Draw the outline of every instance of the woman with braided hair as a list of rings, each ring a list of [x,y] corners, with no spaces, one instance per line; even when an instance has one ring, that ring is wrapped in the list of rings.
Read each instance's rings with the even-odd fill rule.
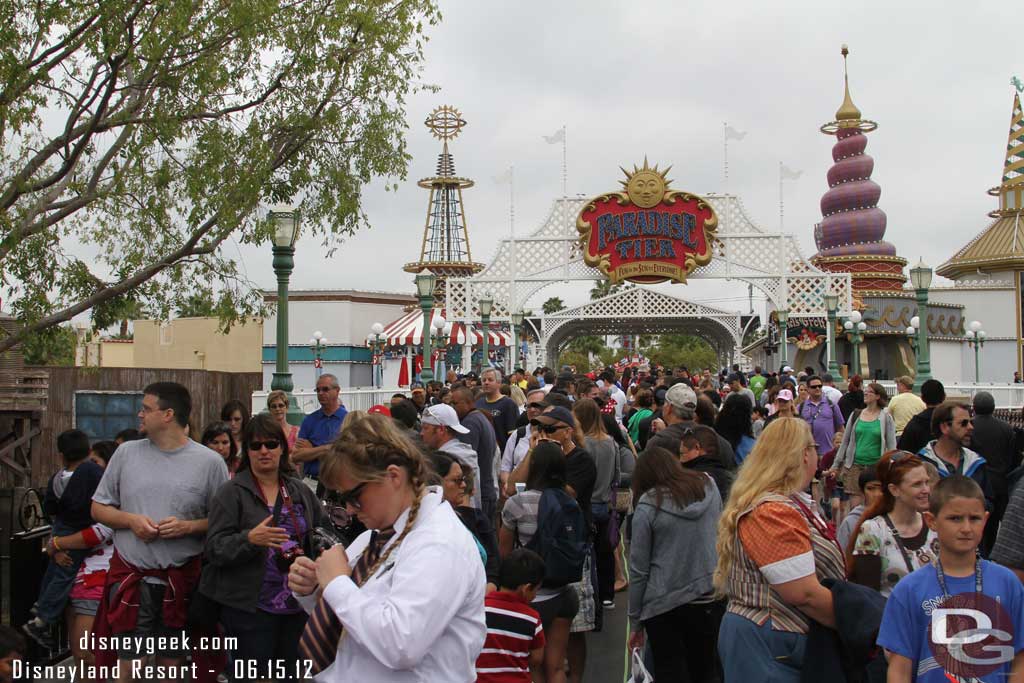
[[[368,528],[347,549],[337,545],[314,560],[299,556],[290,569],[289,586],[311,616],[300,641],[300,654],[312,661],[317,681],[433,681],[470,682],[476,680],[475,663],[486,637],[484,602],[486,579],[474,538],[445,501],[440,487],[425,487],[426,469],[424,458],[389,418],[373,414],[346,425],[321,464],[320,479],[327,488],[338,490],[347,508]]]

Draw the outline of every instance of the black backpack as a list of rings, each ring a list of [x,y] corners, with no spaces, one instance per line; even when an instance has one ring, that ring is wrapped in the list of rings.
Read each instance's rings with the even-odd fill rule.
[[[581,581],[587,550],[588,531],[585,519],[577,502],[563,490],[549,487],[543,491],[539,504],[537,530],[526,547],[540,555],[545,563],[544,587],[559,587]]]

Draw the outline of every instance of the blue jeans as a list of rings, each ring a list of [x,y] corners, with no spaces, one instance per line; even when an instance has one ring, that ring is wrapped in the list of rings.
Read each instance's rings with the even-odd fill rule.
[[[88,550],[67,550],[67,554],[73,559],[70,567],[62,567],[51,559],[43,576],[35,606],[38,618],[50,625],[59,622],[64,610],[80,565],[89,552]],[[63,536],[73,534],[74,530],[58,522],[53,527],[52,536]]]
[[[723,683],[747,683],[754,681],[769,683],[799,683],[805,655],[807,635],[772,630],[770,619],[762,626],[734,613],[726,613],[722,619],[718,639],[718,650],[724,673]]]
[[[229,653],[231,677],[235,681],[248,680],[244,665],[236,670],[234,661],[255,662],[259,678],[264,678],[267,672],[283,664],[283,678],[290,679],[301,678],[303,667],[300,663],[298,645],[307,621],[307,616],[304,612],[295,614],[271,614],[258,609],[253,612],[248,612],[224,605],[220,617],[226,636],[238,638],[238,647]]]

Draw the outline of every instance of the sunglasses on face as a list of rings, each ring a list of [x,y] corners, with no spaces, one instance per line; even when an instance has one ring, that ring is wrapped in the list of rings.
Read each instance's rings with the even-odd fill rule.
[[[316,387],[315,391],[317,392],[315,393],[326,393],[334,390],[334,388],[332,387]]]
[[[807,385],[809,389],[821,389],[823,385],[819,384],[817,385]]]
[[[538,423],[533,426],[540,432],[544,434],[553,434],[562,429],[566,427],[559,425],[554,425],[542,424]]]
[[[273,450],[280,447],[280,441],[276,439],[270,439],[263,441],[252,441],[248,442],[248,447],[249,451],[254,452],[260,451],[264,446],[269,450]]]
[[[530,408],[538,410],[542,410],[546,408],[547,406],[546,405],[541,403],[534,402],[532,403],[527,404],[527,407]]]
[[[973,424],[973,418],[966,418],[959,420],[946,420],[947,424],[956,424],[961,428],[965,428],[968,424]]]
[[[357,511],[363,509],[359,499],[364,489],[369,482],[364,482],[347,491],[340,492],[337,498],[339,506],[344,507],[350,506]]]

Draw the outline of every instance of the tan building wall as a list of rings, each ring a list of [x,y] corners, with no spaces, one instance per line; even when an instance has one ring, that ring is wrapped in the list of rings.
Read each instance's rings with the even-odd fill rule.
[[[126,340],[103,340],[99,342],[100,367],[134,367],[134,342]]]
[[[226,335],[219,332],[219,319],[211,318],[180,318],[164,323],[152,320],[133,320],[134,340],[134,367],[142,368],[202,369],[226,372],[262,372],[261,360],[263,337],[263,321],[255,319],[232,327]]]

